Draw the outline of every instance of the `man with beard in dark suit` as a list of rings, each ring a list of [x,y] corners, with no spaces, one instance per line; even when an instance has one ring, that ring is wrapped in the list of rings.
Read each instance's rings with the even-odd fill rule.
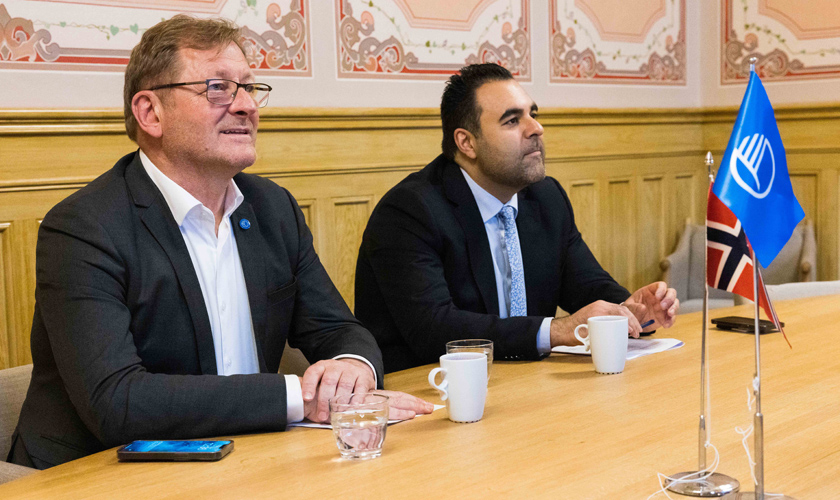
[[[468,66],[449,79],[442,98],[443,153],[422,170],[407,177],[385,195],[374,210],[363,237],[356,272],[356,315],[372,332],[382,350],[386,373],[436,361],[450,340],[477,338],[493,340],[496,359],[541,359],[553,346],[578,344],[572,330],[592,316],[626,315],[631,336],[672,325],[679,306],[675,290],[658,281],[631,293],[616,283],[595,259],[577,229],[568,196],[557,181],[545,176],[543,129],[537,119],[537,106],[506,69],[493,63]],[[572,312],[571,316],[555,318],[556,307]]]

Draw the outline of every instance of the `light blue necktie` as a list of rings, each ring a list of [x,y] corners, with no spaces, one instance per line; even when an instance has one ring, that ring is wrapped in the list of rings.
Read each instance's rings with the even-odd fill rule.
[[[515,221],[514,210],[511,206],[505,205],[500,211],[498,215],[504,226],[504,235],[505,243],[511,274],[510,301],[510,316],[527,316],[527,311],[524,277],[524,272],[520,253],[517,251],[519,248],[519,240]]]

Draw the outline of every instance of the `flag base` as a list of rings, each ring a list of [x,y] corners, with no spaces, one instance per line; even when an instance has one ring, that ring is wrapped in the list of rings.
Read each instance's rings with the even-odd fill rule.
[[[701,497],[720,497],[731,494],[738,491],[740,484],[738,480],[723,474],[718,473],[714,473],[702,480],[687,482],[671,482],[671,484],[666,483],[665,488],[672,492],[683,495]],[[670,476],[676,480],[691,476],[699,476],[697,471],[683,472]]]
[[[757,497],[755,492],[738,492],[724,497],[724,500],[754,500],[759,497]],[[788,495],[769,493],[764,493],[764,498],[767,500],[796,500],[795,498],[787,496]]]

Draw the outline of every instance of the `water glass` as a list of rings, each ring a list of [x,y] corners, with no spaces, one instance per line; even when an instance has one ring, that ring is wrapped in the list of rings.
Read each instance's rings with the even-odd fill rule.
[[[389,401],[387,396],[376,394],[366,393],[364,394],[347,394],[335,397],[329,400],[331,424],[338,448],[342,458],[361,460],[376,458],[380,456],[385,438],[389,416]]]
[[[487,373],[488,383],[490,378],[493,359],[493,342],[485,339],[467,339],[451,341],[446,343],[446,354],[462,352],[477,352],[484,353],[487,358]]]

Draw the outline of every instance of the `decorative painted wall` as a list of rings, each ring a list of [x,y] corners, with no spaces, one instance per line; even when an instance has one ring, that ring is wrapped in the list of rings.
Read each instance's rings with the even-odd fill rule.
[[[599,83],[664,84],[686,85],[686,0],[637,0],[630,2],[623,0],[550,0],[549,18],[552,22],[550,28],[551,82]]]
[[[47,109],[97,109],[122,107],[122,71],[133,46],[150,26],[179,12],[230,18],[242,26],[248,57],[259,78],[274,87],[270,107],[424,107],[438,107],[445,80],[463,65],[476,62],[497,62],[509,68],[540,107],[691,107],[700,104],[699,80],[690,81],[701,50],[696,35],[698,5],[678,0],[166,0],[0,0],[0,108]],[[602,85],[559,86],[555,83],[597,83]],[[581,61],[570,65],[566,62],[577,57]]]
[[[307,21],[309,0],[276,0],[272,2],[215,0],[153,0],[144,2],[127,0],[43,0],[39,1],[0,3],[0,68],[72,71],[107,71],[122,72],[132,49],[139,41],[144,31],[161,20],[180,12],[204,16],[219,16],[231,19],[242,27],[243,40],[251,67],[263,70],[261,74],[311,76],[309,32]]]
[[[336,0],[338,75],[344,78],[371,78],[442,79],[468,64],[487,62],[496,62],[506,67],[520,80],[531,80],[531,56],[528,0]]]
[[[721,82],[725,84],[745,82],[749,74],[749,59],[754,56],[758,59],[756,70],[763,81],[833,78],[840,76],[840,2],[833,0],[721,0]]]

